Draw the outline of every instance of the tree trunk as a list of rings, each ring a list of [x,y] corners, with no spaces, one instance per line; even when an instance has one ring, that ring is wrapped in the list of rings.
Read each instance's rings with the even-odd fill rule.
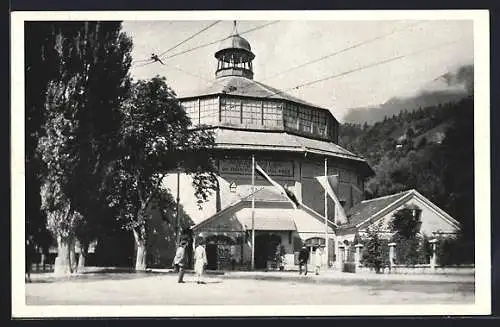
[[[59,275],[67,275],[73,272],[71,265],[70,252],[72,241],[71,237],[64,237],[58,236],[57,238],[58,250],[58,254],[55,260],[54,269],[54,274]]]
[[[135,270],[138,271],[145,271],[146,269],[146,259],[147,251],[146,244],[145,233],[144,229],[140,228],[133,230],[134,237],[136,245],[136,255]]]
[[[70,262],[71,272],[76,273],[78,270],[78,263],[76,257],[75,245],[74,238],[72,238],[71,241],[69,250],[70,254]]]
[[[78,261],[78,266],[77,270],[80,272],[84,272],[85,270],[86,258],[87,258],[89,242],[80,242],[80,253]]]

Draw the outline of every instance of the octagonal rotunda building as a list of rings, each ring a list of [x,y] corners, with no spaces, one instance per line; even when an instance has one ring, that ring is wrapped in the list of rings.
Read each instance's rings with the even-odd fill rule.
[[[199,125],[214,130],[216,145],[213,153],[217,159],[219,189],[210,199],[198,208],[189,177],[181,174],[179,185],[180,202],[193,222],[192,230],[195,235],[203,236],[207,242],[208,269],[225,269],[230,266],[251,267],[251,248],[252,212],[255,230],[254,263],[256,269],[265,269],[272,265],[277,248],[285,252],[286,267],[291,268],[296,265],[296,253],[304,243],[313,251],[319,246],[328,245],[323,264],[332,264],[337,258],[336,230],[338,225],[345,222],[346,217],[341,213],[363,200],[364,181],[374,173],[364,159],[338,145],[339,123],[328,108],[322,108],[277,89],[254,80],[253,61],[255,57],[249,42],[238,34],[235,28],[231,36],[222,41],[215,55],[217,66],[213,83],[206,88],[179,99],[195,126]],[[328,220],[325,225],[325,190],[315,177],[325,175],[325,165],[328,175],[335,176],[332,186],[342,208],[336,207],[332,198],[328,197]],[[255,188],[252,188],[252,156],[271,181],[259,174],[255,174]],[[174,173],[166,179],[165,184],[175,196],[177,192],[177,177]],[[272,181],[284,188],[276,187]],[[252,211],[252,198],[255,206]]]

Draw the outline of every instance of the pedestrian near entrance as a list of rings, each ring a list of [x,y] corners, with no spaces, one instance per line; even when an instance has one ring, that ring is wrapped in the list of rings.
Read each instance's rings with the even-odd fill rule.
[[[203,280],[203,275],[204,269],[207,264],[207,260],[205,247],[205,243],[203,239],[200,239],[196,248],[195,251],[194,257],[195,261],[195,273],[198,285],[199,284],[206,284]]]
[[[302,273],[302,269],[304,266],[305,270],[305,274],[303,275],[307,275],[308,271],[307,262],[308,264],[309,256],[309,252],[306,246],[303,246],[300,251],[299,254],[299,275],[303,274]]]
[[[323,252],[321,247],[319,247],[316,249],[315,256],[315,274],[318,275],[321,267],[322,260],[322,256]]]
[[[177,249],[176,254],[174,258],[174,265],[175,269],[178,273],[178,283],[185,283],[183,279],[185,271],[184,269],[185,263],[185,249],[187,245],[187,241],[182,241],[179,245]]]
[[[25,280],[26,282],[31,283],[31,274],[33,262],[35,261],[36,249],[34,243],[33,237],[31,235],[26,241],[26,245],[25,249],[26,253],[25,258]]]

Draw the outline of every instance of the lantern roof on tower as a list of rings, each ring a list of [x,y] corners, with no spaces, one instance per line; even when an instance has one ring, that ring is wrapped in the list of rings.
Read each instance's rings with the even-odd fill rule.
[[[252,53],[250,43],[244,38],[239,35],[236,26],[236,21],[234,21],[234,26],[232,34],[228,37],[221,41],[220,45],[215,55],[216,58],[219,59],[223,53],[230,52],[235,52],[233,53],[242,52],[246,53],[249,59],[253,60],[256,56]]]

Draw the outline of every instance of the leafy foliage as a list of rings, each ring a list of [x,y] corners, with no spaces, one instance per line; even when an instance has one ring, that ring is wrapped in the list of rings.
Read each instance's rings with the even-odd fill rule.
[[[437,257],[437,264],[443,266],[449,266],[472,263],[474,262],[474,242],[464,238],[462,234],[455,238],[438,238],[436,253]]]
[[[421,225],[420,217],[421,213],[421,209],[417,208],[404,208],[395,212],[392,219],[390,223],[390,228],[399,236],[404,239],[408,239],[416,237]]]
[[[174,172],[181,168],[188,173],[193,174],[194,184],[198,197],[207,198],[209,190],[215,188],[215,171],[208,151],[214,143],[213,135],[206,129],[196,130],[190,129],[191,123],[184,110],[177,100],[173,91],[167,86],[163,77],[156,77],[147,81],[141,80],[134,84],[131,98],[123,108],[124,121],[123,121],[119,146],[120,158],[113,163],[113,173],[109,182],[111,186],[108,198],[110,205],[120,209],[119,215],[127,229],[142,228],[148,219],[147,210],[154,199],[165,200],[162,194],[162,181],[167,173]]]
[[[138,249],[146,249],[148,222],[151,218],[151,207],[155,201],[163,202],[168,209],[171,200],[165,196],[162,184],[165,174],[183,171],[192,176],[196,196],[205,201],[211,191],[216,189],[217,182],[211,152],[214,142],[213,133],[207,129],[191,129],[191,122],[176,97],[175,93],[166,83],[164,77],[157,76],[149,80],[139,80],[133,86],[131,96],[122,108],[123,119],[120,132],[120,141],[117,147],[118,156],[110,168],[109,178],[107,182],[107,200],[110,206],[116,209],[117,217],[124,228],[133,231]],[[145,255],[136,255],[136,269],[145,269]]]
[[[382,268],[389,264],[389,259],[388,254],[389,252],[388,241],[380,237],[380,232],[378,226],[367,229],[367,237],[364,241],[364,245],[362,257],[362,262],[367,266],[375,270],[376,273],[379,273]]]
[[[129,89],[129,76],[131,41],[126,35],[120,32],[121,26],[120,22],[46,22],[34,24],[40,31],[30,28],[30,38],[37,46],[27,65],[30,71],[43,72],[42,82],[31,87],[41,92],[37,96],[30,92],[30,119],[33,119],[33,131],[36,121],[39,125],[38,157],[43,164],[40,170],[43,182],[42,189],[42,207],[49,217],[49,226],[55,235],[92,236],[90,232],[99,221],[89,222],[103,206],[100,195],[100,189],[103,171],[113,152],[113,139],[120,123],[119,108]],[[44,63],[46,67],[42,69],[39,65]],[[37,61],[37,55],[43,59]]]
[[[424,264],[428,263],[429,249],[429,245],[426,236],[425,238],[419,234],[421,223],[420,217],[421,215],[421,209],[415,206],[403,208],[394,213],[393,218],[390,223],[390,228],[395,232],[391,241],[396,243],[396,262],[399,264],[409,265]]]

